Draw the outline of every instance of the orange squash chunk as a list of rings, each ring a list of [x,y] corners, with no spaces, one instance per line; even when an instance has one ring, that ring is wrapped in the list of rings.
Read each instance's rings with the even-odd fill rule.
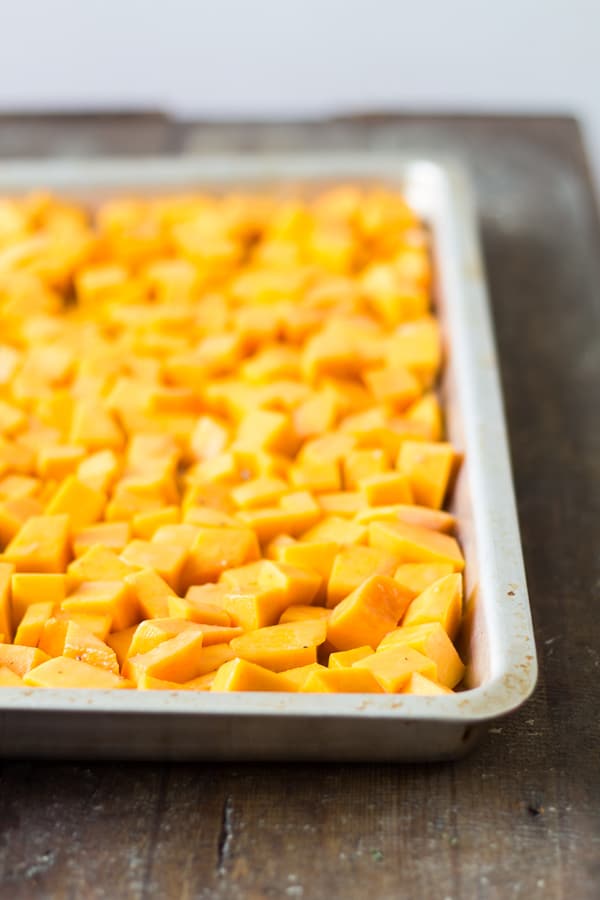
[[[279,674],[243,659],[233,659],[223,664],[218,670],[211,687],[211,691],[289,691],[295,689],[294,683],[286,678],[285,674]]]
[[[360,586],[334,608],[327,624],[327,640],[336,650],[347,650],[367,644],[376,647],[386,634],[395,627],[404,613],[409,602],[408,598],[394,580],[386,576],[374,575],[365,580]]]
[[[133,685],[118,675],[104,668],[92,665],[82,661],[68,657],[59,656],[42,663],[25,674],[23,679],[24,685],[32,687],[61,688],[82,688],[103,690],[108,689],[125,689]]]
[[[306,665],[316,662],[316,648],[326,640],[327,624],[323,619],[315,619],[271,626],[250,632],[231,641],[231,648],[236,656],[277,672]]]
[[[431,563],[439,563],[450,562],[458,573],[464,569],[464,558],[456,540],[451,536],[416,526],[411,526],[401,522],[372,522],[369,526],[369,545],[388,551],[397,556],[400,562]]]

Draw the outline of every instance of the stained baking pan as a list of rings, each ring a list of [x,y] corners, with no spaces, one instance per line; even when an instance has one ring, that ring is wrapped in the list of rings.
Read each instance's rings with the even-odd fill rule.
[[[184,189],[279,188],[290,183],[308,190],[341,181],[376,182],[399,188],[431,228],[436,268],[436,304],[446,342],[446,363],[441,387],[449,437],[466,458],[452,496],[466,561],[466,609],[460,645],[468,669],[462,690],[452,695],[427,697],[400,695],[236,693],[66,690],[7,688],[0,690],[0,754],[54,757],[195,759],[430,760],[457,757],[470,748],[486,723],[512,711],[525,701],[535,685],[537,664],[513,491],[505,424],[484,273],[478,242],[475,212],[466,177],[456,165],[428,159],[338,154],[326,156],[134,159],[85,161],[5,162],[0,165],[0,194],[44,188],[85,200],[114,194]]]

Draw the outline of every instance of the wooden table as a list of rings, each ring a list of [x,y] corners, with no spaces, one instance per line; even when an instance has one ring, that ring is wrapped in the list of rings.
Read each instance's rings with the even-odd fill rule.
[[[175,125],[159,115],[0,119],[0,156],[23,154],[207,152],[236,149],[255,152],[292,149],[433,150],[461,158],[470,167],[476,184],[503,377],[525,555],[542,674],[535,696],[520,712],[493,729],[474,754],[455,764],[420,766],[94,764],[6,762],[1,767],[0,898],[42,898],[342,898],[346,900],[414,898],[597,898],[600,893],[600,458],[600,229],[578,125],[567,118],[367,117],[305,125]]]

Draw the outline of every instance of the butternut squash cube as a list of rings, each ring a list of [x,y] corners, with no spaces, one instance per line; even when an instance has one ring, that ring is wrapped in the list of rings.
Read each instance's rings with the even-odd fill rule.
[[[300,691],[303,685],[313,672],[327,671],[325,667],[318,663],[312,663],[310,664],[286,670],[281,673],[290,684],[289,690]]]
[[[299,689],[301,692],[332,693],[383,693],[382,689],[372,672],[349,667],[334,669],[324,669],[318,672],[312,672]]]
[[[69,557],[69,515],[52,515],[34,516],[25,521],[18,532],[5,549],[4,558],[15,565],[17,572],[38,573],[60,573],[65,570]]]
[[[121,559],[130,566],[153,569],[174,591],[178,590],[182,581],[182,573],[188,557],[186,549],[178,545],[139,540],[133,540],[126,547],[121,555]]]
[[[69,515],[71,530],[76,531],[95,522],[100,518],[106,502],[105,495],[81,481],[75,475],[69,475],[62,483],[46,508],[46,515],[56,515],[65,514]]]
[[[460,572],[464,569],[464,558],[456,540],[449,535],[416,526],[408,525],[402,522],[382,522],[376,521],[369,525],[369,541],[370,545],[387,551],[397,556],[401,563],[451,563],[455,571]]]
[[[143,618],[156,618],[169,616],[169,600],[176,597],[175,593],[167,582],[152,568],[145,568],[125,576],[124,580],[131,590],[136,599]]]
[[[115,652],[118,662],[121,669],[128,655],[130,645],[138,625],[133,625],[119,631],[115,631],[109,634],[106,639],[106,643]]]
[[[341,476],[339,464],[334,461],[324,461],[320,463],[306,462],[291,466],[289,472],[290,485],[297,490],[305,490],[317,493],[338,491],[341,486]]]
[[[437,680],[446,687],[453,688],[460,682],[464,675],[465,668],[453,644],[445,630],[438,621],[424,625],[410,626],[398,628],[388,634],[379,644],[377,652],[397,646],[408,646],[417,650],[435,662],[437,667]]]
[[[231,648],[236,656],[277,672],[310,664],[316,662],[316,648],[325,641],[327,629],[325,620],[306,620],[298,622],[274,625],[245,634],[231,641]]]
[[[287,679],[285,675],[276,673],[246,660],[234,659],[223,664],[218,670],[211,687],[211,691],[285,691],[296,690],[293,682]]]
[[[49,657],[43,652],[36,648],[26,646],[10,644],[0,644],[0,666],[8,668],[16,674],[22,677],[28,672],[46,661]]]
[[[125,562],[112,550],[100,544],[93,544],[67,567],[67,583],[69,587],[75,587],[85,581],[117,581],[136,571],[136,567]]]
[[[463,585],[461,574],[455,573],[437,580],[411,601],[410,605],[403,620],[403,626],[415,626],[435,622],[439,622],[451,640],[455,638],[459,628],[462,614]]]
[[[275,504],[288,492],[288,485],[282,478],[262,476],[247,481],[232,489],[231,494],[232,498],[238,507],[245,509],[258,508]]]
[[[123,668],[123,675],[137,684],[140,678],[144,674],[165,680],[181,683],[196,677],[200,674],[198,666],[201,656],[203,637],[202,631],[189,628],[162,642],[147,652],[140,654],[128,656]]]
[[[413,500],[411,485],[407,476],[398,472],[387,472],[361,478],[358,484],[359,490],[363,493],[368,504],[372,506],[399,504],[411,504]]]
[[[124,629],[135,623],[139,617],[139,606],[136,597],[128,585],[122,581],[106,580],[83,581],[61,604],[62,610],[70,614],[77,614],[82,613],[96,615],[110,615],[112,622],[111,628],[116,631]]]
[[[329,516],[347,518],[352,518],[367,507],[367,500],[363,493],[359,492],[345,491],[320,494],[317,499],[318,503],[326,517]]]
[[[443,503],[455,462],[456,456],[454,449],[450,443],[433,443],[405,441],[400,448],[397,465],[399,470],[407,475],[411,485],[413,495],[416,503],[436,509],[440,509]]]
[[[19,687],[24,686],[22,678],[6,666],[0,666],[0,687]]]
[[[338,551],[339,545],[334,541],[296,541],[290,538],[291,542],[273,548],[274,558],[279,561],[301,569],[309,569],[319,574],[325,584],[329,579],[334,559]]]
[[[367,537],[367,531],[366,527],[358,523],[340,517],[328,516],[302,535],[302,541],[312,542],[332,542],[338,545],[339,547],[364,544]]]
[[[437,668],[435,662],[407,645],[384,650],[364,658],[353,664],[353,668],[360,668],[369,670],[384,690],[389,693],[397,693],[402,691],[406,683],[412,674],[417,673],[433,680],[437,680]]]
[[[239,425],[234,446],[240,448],[262,450],[287,454],[293,453],[296,447],[297,441],[289,416],[283,413],[266,410],[256,409],[245,414]]]
[[[260,550],[256,536],[250,528],[201,528],[189,552],[182,579],[182,584],[185,589],[191,585],[217,581],[222,572],[230,568],[234,568],[259,558]]]
[[[72,658],[105,669],[119,675],[119,665],[114,650],[90,632],[74,621],[69,621],[67,625],[62,656]]]
[[[113,450],[105,449],[91,454],[81,461],[77,470],[77,478],[96,490],[106,492],[113,484],[119,473],[120,467],[119,458]]]
[[[384,636],[396,626],[406,609],[409,599],[393,579],[386,576],[374,575],[366,580],[335,607],[327,623],[327,640],[336,650],[347,650],[366,645],[377,646]]]
[[[388,404],[396,410],[401,411],[405,409],[421,395],[421,386],[417,378],[408,370],[400,366],[396,365],[387,369],[377,369],[366,372],[363,377],[367,386],[377,401]]]
[[[327,588],[327,607],[333,608],[372,575],[392,575],[397,567],[398,559],[385,551],[373,547],[355,546],[347,546],[338,553],[334,560]]]
[[[23,681],[26,686],[53,688],[57,689],[74,688],[95,689],[99,690],[110,689],[124,689],[132,687],[131,683],[118,675],[108,670],[73,658],[59,656],[38,665],[24,675]]]

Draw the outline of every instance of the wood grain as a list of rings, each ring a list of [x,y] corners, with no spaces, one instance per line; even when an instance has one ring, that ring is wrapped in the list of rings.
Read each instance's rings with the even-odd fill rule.
[[[504,385],[519,510],[541,668],[539,689],[523,710],[496,726],[471,756],[454,764],[424,766],[57,764],[5,762],[0,771],[0,897],[131,898],[343,898],[347,900],[414,898],[597,898],[600,879],[600,620],[597,610],[600,575],[600,421],[599,415],[600,227],[577,123],[567,118],[368,116],[313,124],[153,125],[142,139],[134,119],[121,121],[115,138],[108,124],[72,120],[59,142],[54,122],[0,121],[0,155],[83,152],[184,151],[324,149],[435,151],[458,157],[470,167],[476,185]]]

